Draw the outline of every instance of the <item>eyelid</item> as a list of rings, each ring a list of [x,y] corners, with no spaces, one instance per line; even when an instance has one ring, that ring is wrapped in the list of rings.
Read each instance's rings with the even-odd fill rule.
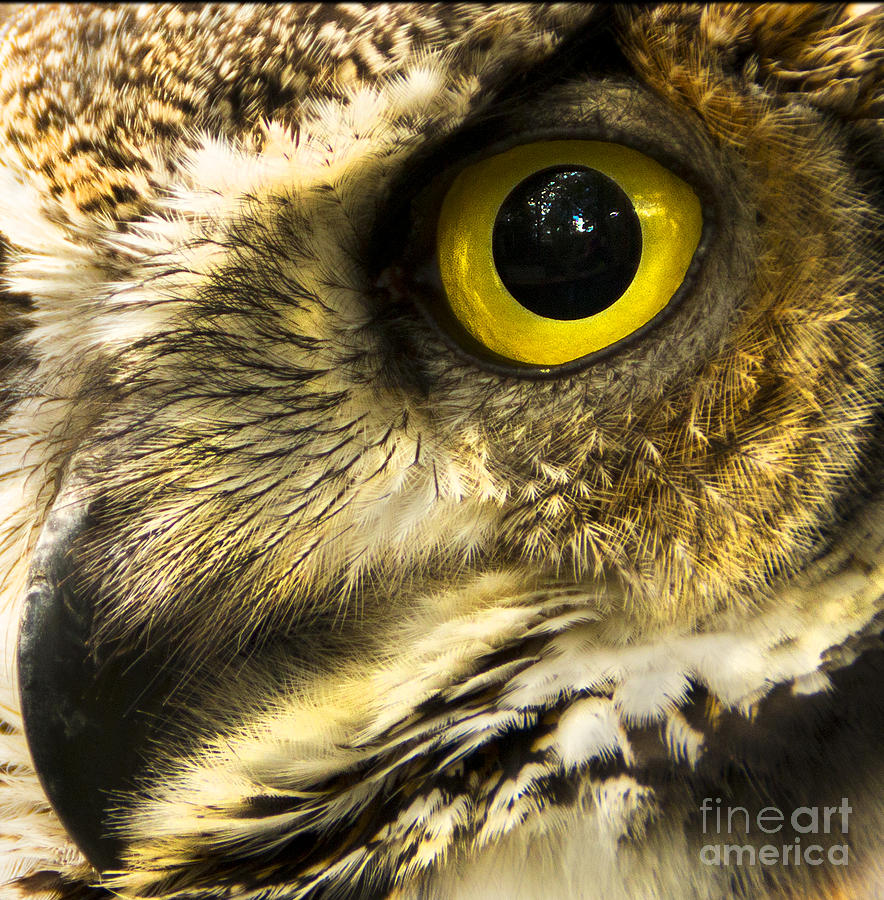
[[[680,148],[669,146],[662,135],[651,136],[635,134],[630,128],[614,122],[559,123],[554,126],[510,129],[508,117],[502,116],[484,120],[427,146],[412,159],[392,182],[388,190],[389,210],[399,210],[400,216],[384,220],[404,223],[403,214],[413,216],[441,203],[449,187],[463,170],[483,160],[523,145],[548,141],[593,141],[615,143],[639,152],[665,167],[688,184],[700,199],[704,219],[716,220],[717,198],[712,182],[705,173],[680,154]]]

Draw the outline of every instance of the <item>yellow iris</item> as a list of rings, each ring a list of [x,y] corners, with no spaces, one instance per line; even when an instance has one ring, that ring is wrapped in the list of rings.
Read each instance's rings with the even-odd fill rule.
[[[673,173],[640,152],[620,144],[595,141],[560,140],[523,145],[478,162],[460,173],[451,185],[441,207],[437,231],[437,250],[441,279],[453,314],[469,333],[491,351],[511,361],[540,366],[555,366],[603,349],[630,335],[664,309],[682,282],[700,239],[702,228],[701,204],[692,189]],[[634,277],[622,295],[606,309],[584,318],[566,320],[541,316],[519,303],[504,285],[496,268],[492,248],[492,236],[497,215],[507,196],[533,173],[555,166],[590,167],[611,179],[629,197],[641,228],[641,254]]]

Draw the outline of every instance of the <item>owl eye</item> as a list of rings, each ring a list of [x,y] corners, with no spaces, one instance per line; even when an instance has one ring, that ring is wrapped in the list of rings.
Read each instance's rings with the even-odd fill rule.
[[[451,184],[441,204],[436,230],[436,250],[441,282],[451,315],[474,340],[503,360],[530,366],[557,366],[609,347],[640,329],[666,308],[684,279],[700,240],[703,222],[700,201],[688,184],[645,154],[621,144],[600,141],[560,140],[525,144],[484,159],[461,171]]]

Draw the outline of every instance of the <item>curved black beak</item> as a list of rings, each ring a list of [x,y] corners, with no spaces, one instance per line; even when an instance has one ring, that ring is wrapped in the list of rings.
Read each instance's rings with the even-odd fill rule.
[[[90,862],[99,870],[117,868],[123,843],[113,832],[112,819],[123,795],[134,790],[147,761],[144,754],[158,725],[157,711],[164,692],[158,689],[162,667],[146,653],[137,649],[122,654],[91,645],[94,599],[83,588],[77,572],[76,543],[90,529],[87,504],[66,494],[57,501],[44,526],[32,562],[18,643],[18,664],[20,696],[26,736],[38,776],[51,803],[65,828]]]

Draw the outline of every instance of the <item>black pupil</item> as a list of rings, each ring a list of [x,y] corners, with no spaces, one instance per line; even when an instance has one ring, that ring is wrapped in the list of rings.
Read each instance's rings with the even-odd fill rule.
[[[515,187],[502,203],[495,221],[492,240],[494,263],[505,287],[519,303],[540,316],[562,320],[580,319],[597,313],[612,305],[626,290],[638,269],[642,246],[640,222],[628,197],[614,181],[595,169],[571,165],[547,168],[534,173]]]

